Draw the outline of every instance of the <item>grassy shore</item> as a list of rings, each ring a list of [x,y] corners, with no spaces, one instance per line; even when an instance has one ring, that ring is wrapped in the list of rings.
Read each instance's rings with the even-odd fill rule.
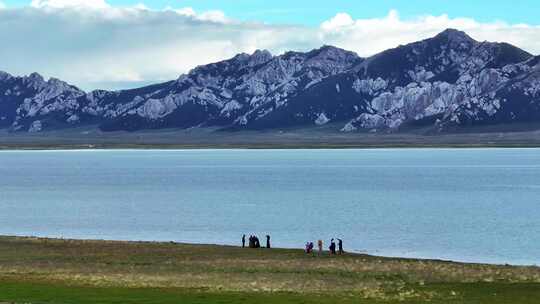
[[[377,148],[440,148],[519,147],[540,147],[540,123],[532,124],[516,124],[500,126],[488,126],[468,128],[449,133],[434,133],[424,128],[405,128],[397,132],[361,132],[345,133],[339,131],[343,125],[338,123],[321,126],[290,127],[277,130],[255,131],[221,131],[217,128],[167,129],[132,132],[101,132],[97,126],[83,126],[70,129],[52,130],[41,133],[10,132],[0,129],[0,150],[36,149],[41,150],[66,149],[201,149],[205,148],[220,149],[240,148],[245,149],[310,149]]]
[[[184,144],[88,144],[75,144],[71,145],[67,144],[0,144],[0,151],[23,150],[37,151],[42,150],[185,150],[208,149],[242,149],[253,150],[272,149],[276,150],[299,149],[388,149],[423,148],[460,149],[483,148],[540,148],[540,143],[480,143],[454,144],[450,143],[436,144],[405,143],[385,144],[353,144],[299,143],[297,144],[202,144],[198,145]]]
[[[249,303],[487,303],[536,303],[540,297],[540,268],[458,263],[440,261],[386,258],[363,255],[325,256],[319,257],[306,255],[300,250],[278,249],[246,249],[224,246],[129,242],[87,241],[6,237],[0,237],[0,303]]]

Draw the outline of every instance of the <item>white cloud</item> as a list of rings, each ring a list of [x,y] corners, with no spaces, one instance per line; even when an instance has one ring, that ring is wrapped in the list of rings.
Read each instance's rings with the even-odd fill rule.
[[[180,15],[194,17],[192,16],[196,16],[195,10],[193,8],[189,7],[187,7],[179,9],[174,9],[170,7],[168,7],[164,10],[167,11],[173,11],[179,14]]]
[[[143,3],[139,3],[134,6],[135,9],[144,10],[151,10]]]
[[[221,12],[214,11],[198,13],[189,8],[176,10],[168,9],[157,11],[139,7],[122,8],[114,7],[102,8],[94,6],[84,9],[78,6],[49,9],[37,7],[32,8],[10,9],[0,12],[0,41],[11,41],[0,48],[0,58],[12,58],[0,61],[0,69],[17,75],[26,74],[37,71],[47,76],[54,76],[87,89],[97,88],[130,87],[140,84],[174,79],[196,66],[228,58],[240,52],[252,52],[259,48],[265,48],[278,52],[290,49],[308,49],[318,44],[315,32],[301,27],[269,26],[258,23],[241,23],[229,19]]]
[[[422,16],[412,20],[401,20],[397,11],[393,10],[385,17],[381,18],[353,20],[351,16],[345,13],[338,14],[333,18],[321,24],[320,29],[320,38],[327,43],[332,44],[355,51],[361,55],[366,56],[403,44],[431,37],[448,28],[454,28],[465,31],[474,38],[480,41],[502,41],[511,43],[535,54],[540,54],[540,26],[520,25],[513,25],[502,22],[482,23],[470,18],[450,18],[446,15],[436,16]]]
[[[174,79],[195,66],[228,58],[240,52],[252,52],[257,49],[268,49],[276,54],[289,50],[303,51],[329,44],[355,51],[364,57],[391,47],[429,37],[449,27],[465,30],[478,40],[507,41],[536,54],[540,53],[540,27],[528,25],[512,25],[501,22],[482,23],[466,18],[450,18],[446,16],[425,16],[410,20],[402,20],[397,12],[393,11],[381,18],[355,20],[348,14],[342,13],[316,27],[309,27],[285,25],[271,25],[254,22],[241,22],[230,19],[219,11],[197,12],[191,8],[152,10],[142,4],[131,7],[113,7],[103,0],[33,0],[31,8],[8,8],[0,11],[0,41],[5,42],[0,49],[0,69],[18,75],[37,71],[46,75],[57,77],[87,89],[91,88],[132,87],[139,84]]]
[[[350,15],[345,13],[338,13],[337,15],[329,20],[322,23],[321,27],[323,30],[330,31],[334,31],[341,28],[349,27],[353,25],[354,25],[354,21]]]
[[[94,9],[105,9],[111,7],[103,0],[32,0],[30,6],[36,8],[41,8],[41,9],[45,8],[52,9],[72,8],[81,9],[87,8]]]
[[[224,23],[230,21],[225,15],[223,12],[215,10],[211,11],[208,11],[203,13],[198,16],[199,19],[204,21],[219,22]]]

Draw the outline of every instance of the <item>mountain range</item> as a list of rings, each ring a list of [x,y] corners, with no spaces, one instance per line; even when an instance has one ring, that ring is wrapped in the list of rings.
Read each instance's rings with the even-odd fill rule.
[[[450,131],[476,125],[501,125],[540,121],[540,58],[507,43],[478,42],[459,30],[448,29],[432,38],[391,49],[364,59],[353,52],[327,45],[308,52],[287,52],[276,57],[266,50],[258,50],[251,54],[242,53],[230,59],[197,67],[175,80],[135,89],[116,91],[99,90],[87,92],[54,77],[48,80],[36,73],[21,78],[0,71],[0,128],[15,132],[40,132],[95,124],[103,131],[134,131],[150,129],[215,127],[225,130],[258,130],[300,126],[318,126],[332,123],[341,132],[372,131],[398,131],[405,127],[420,126],[436,132]]]

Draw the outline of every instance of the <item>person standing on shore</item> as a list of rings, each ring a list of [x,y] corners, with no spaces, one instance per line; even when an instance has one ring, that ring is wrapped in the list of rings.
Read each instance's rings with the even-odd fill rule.
[[[266,235],[266,248],[269,249],[271,248],[270,241],[270,235]]]
[[[320,238],[318,241],[318,256],[321,256],[323,251],[323,242]]]
[[[338,254],[340,255],[344,254],[343,246],[343,242],[341,238],[340,240],[338,237]]]
[[[331,254],[334,255],[336,254],[336,244],[333,238],[331,240],[331,245],[330,243],[329,249]]]
[[[308,254],[312,254],[313,252],[314,245],[313,242],[307,242],[305,246],[305,253]]]
[[[246,235],[244,234],[242,237],[242,248],[245,248],[246,239]]]

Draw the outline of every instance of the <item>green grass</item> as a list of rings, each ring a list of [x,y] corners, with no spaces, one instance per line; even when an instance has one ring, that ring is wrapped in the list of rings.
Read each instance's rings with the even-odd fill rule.
[[[520,304],[537,303],[540,298],[540,268],[476,264],[464,264],[440,261],[386,258],[364,255],[327,256],[317,257],[305,255],[301,250],[267,249],[257,250],[223,246],[196,245],[165,243],[145,243],[62,240],[27,238],[0,237],[0,302],[33,303],[260,303],[488,303],[515,303]]]
[[[415,298],[409,299],[393,299],[389,300],[368,298],[364,298],[350,293],[336,294],[328,293],[324,294],[281,293],[227,292],[209,292],[202,290],[143,288],[102,288],[86,286],[72,286],[38,283],[0,281],[0,301],[24,303],[100,304],[128,304],[133,303],[164,304],[175,303],[190,304],[225,303],[235,304],[266,303],[317,303],[322,304],[329,303],[406,303],[425,303],[442,304],[446,303],[503,304],[513,303],[526,304],[537,304],[540,297],[540,286],[536,284],[477,283],[471,284],[436,284],[420,288],[425,292],[429,292],[440,295],[428,300]]]
[[[158,289],[136,289],[114,288],[76,287],[72,287],[38,284],[4,284],[0,288],[0,293],[3,300],[10,301],[41,303],[65,303],[90,304],[105,303],[109,304],[150,303],[158,304],[179,303],[187,304],[204,303],[299,303],[331,303],[336,300],[341,302],[344,298],[332,297],[332,301],[325,296],[319,295],[303,295],[288,293],[274,294],[270,293],[208,292],[192,290]]]

